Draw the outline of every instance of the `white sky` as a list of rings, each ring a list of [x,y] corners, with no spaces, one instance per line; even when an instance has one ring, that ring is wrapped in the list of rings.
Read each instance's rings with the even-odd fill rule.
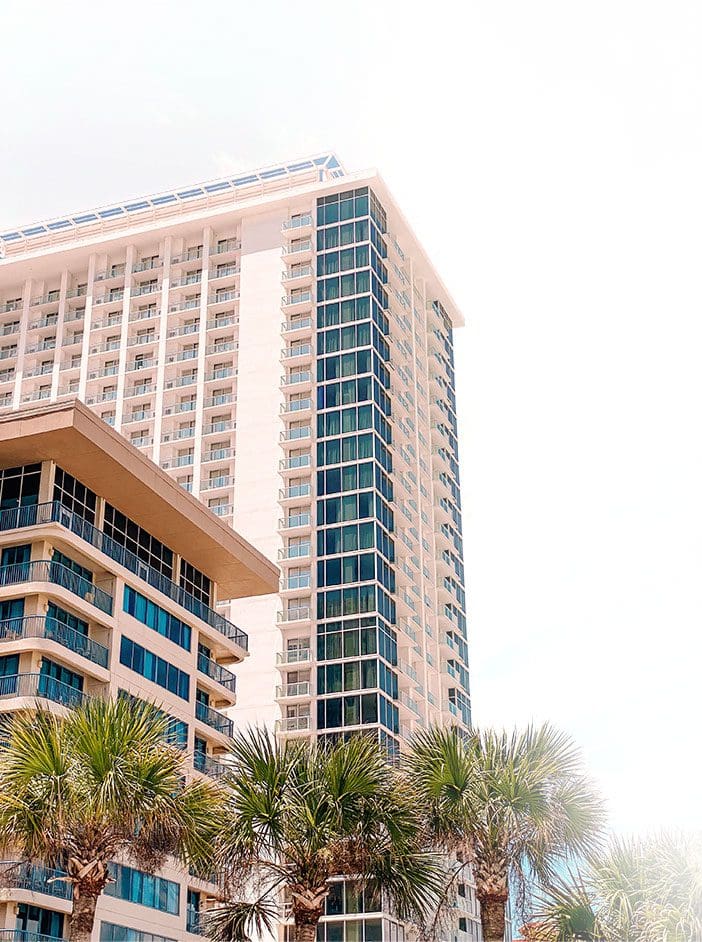
[[[457,343],[474,707],[479,724],[510,724],[548,718],[575,734],[610,801],[613,827],[623,830],[702,824],[698,780],[702,538],[701,357],[702,4],[680,0],[511,0],[291,2],[40,2],[5,0],[0,4],[3,86],[0,98],[0,228],[331,148],[351,170],[378,165],[469,320]]]

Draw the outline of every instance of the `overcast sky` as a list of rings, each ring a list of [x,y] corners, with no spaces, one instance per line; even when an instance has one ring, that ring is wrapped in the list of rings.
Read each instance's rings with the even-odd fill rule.
[[[2,0],[0,7],[3,72],[0,143],[0,228],[333,148],[349,169],[379,167],[467,317],[467,327],[456,337],[474,707],[477,723],[499,725],[549,719],[575,734],[609,799],[613,826],[622,831],[702,824],[699,778],[702,599],[701,297],[702,3],[677,0],[510,0],[296,2],[232,0],[99,3]]]

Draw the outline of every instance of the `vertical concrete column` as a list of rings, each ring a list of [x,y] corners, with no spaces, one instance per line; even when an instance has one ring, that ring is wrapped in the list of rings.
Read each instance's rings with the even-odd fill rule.
[[[83,340],[82,344],[78,395],[81,400],[85,401],[89,360],[90,342],[90,336],[93,302],[94,280],[96,264],[96,256],[93,252],[89,258],[88,269],[88,277],[86,293]]]
[[[161,301],[161,307],[159,321],[159,339],[157,357],[156,392],[155,401],[155,414],[153,424],[153,446],[152,457],[155,464],[160,464],[165,374],[165,368],[168,343],[168,319],[170,276],[170,265],[173,252],[173,239],[170,235],[164,239],[162,252],[163,262]]]
[[[209,278],[209,254],[212,241],[212,231],[211,227],[206,227],[202,236],[203,251],[202,256],[201,294],[200,309],[200,320],[198,338],[198,356],[197,399],[195,419],[194,456],[192,491],[193,495],[199,498],[201,482],[202,439],[205,385]]]
[[[62,356],[62,345],[64,330],[64,321],[66,309],[67,291],[69,276],[68,270],[64,269],[61,274],[60,293],[56,339],[54,362],[52,373],[52,382],[50,400],[55,402],[58,395],[60,379],[60,371]]]
[[[127,360],[129,354],[128,341],[131,293],[131,277],[135,254],[135,246],[131,244],[126,248],[125,280],[120,338],[119,362],[117,384],[117,395],[115,417],[115,429],[120,432],[124,408],[124,396]]]
[[[31,295],[33,288],[33,283],[32,279],[27,279],[24,284],[23,293],[23,301],[20,325],[20,334],[18,344],[18,352],[14,386],[13,395],[13,409],[17,409],[20,406],[25,354],[28,339]]]

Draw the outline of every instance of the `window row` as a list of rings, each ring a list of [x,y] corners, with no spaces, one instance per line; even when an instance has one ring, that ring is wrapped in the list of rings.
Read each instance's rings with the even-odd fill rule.
[[[377,658],[371,658],[366,660],[341,662],[324,665],[317,668],[317,694],[321,695],[339,693],[379,687],[393,699],[398,699],[398,680],[396,674]]]
[[[166,690],[185,700],[189,700],[190,682],[189,675],[125,636],[122,636],[120,650],[120,663],[130,669]]]
[[[321,661],[377,654],[393,665],[397,665],[397,642],[396,633],[381,619],[375,617],[357,619],[348,619],[344,621],[320,622],[317,627],[317,658]]]
[[[371,583],[352,588],[321,590],[317,592],[317,619],[331,618],[375,612],[393,625],[396,621],[396,609],[395,602],[377,585]]]
[[[343,527],[336,527],[317,530],[317,556],[331,556],[343,553],[375,548],[391,563],[395,561],[394,543],[390,536],[376,523],[369,522],[357,524],[349,524]]]
[[[332,437],[353,432],[374,429],[388,445],[392,444],[392,433],[390,423],[375,405],[369,404],[323,413],[317,416],[317,438]]]
[[[373,401],[388,418],[391,414],[390,398],[377,380],[368,376],[317,386],[317,406],[318,410],[333,408],[369,401]]]
[[[108,882],[104,890],[106,895],[159,910],[171,914],[178,915],[180,911],[180,887],[178,883],[125,865],[112,862],[109,868],[112,880]]]
[[[372,372],[386,390],[390,387],[389,371],[377,352],[365,349],[354,352],[330,356],[317,360],[317,378],[319,382],[360,375]],[[380,345],[382,339],[378,334],[376,346]]]
[[[322,467],[360,460],[374,458],[388,474],[392,472],[392,459],[391,454],[380,438],[372,433],[365,433],[358,435],[350,435],[343,438],[328,439],[317,444],[317,464]]]
[[[389,593],[394,593],[396,589],[395,573],[385,560],[379,555],[373,552],[369,552],[321,560],[317,561],[317,586],[321,588],[327,586],[349,585],[358,582],[367,582],[377,580]]]
[[[375,461],[367,461],[317,471],[317,493],[319,497],[354,490],[375,487],[388,502],[393,501],[393,486],[390,479]]]
[[[317,526],[338,524],[344,522],[367,519],[375,516],[388,531],[392,532],[394,527],[393,513],[380,495],[372,492],[363,492],[344,495],[340,497],[331,497],[323,499],[317,501]]]
[[[366,244],[318,254],[317,259],[317,277],[327,276],[362,268],[367,268],[370,264],[370,245]]]
[[[399,721],[398,708],[382,694],[373,693],[321,699],[317,700],[317,729],[324,729],[372,724],[379,723],[394,733],[399,733]]]
[[[386,337],[389,332],[389,323],[388,318],[375,299],[368,296],[361,296],[357,298],[317,305],[317,325],[318,329],[371,319]]]
[[[192,628],[129,586],[125,585],[124,590],[123,609],[134,618],[170,640],[187,651],[191,651]]]

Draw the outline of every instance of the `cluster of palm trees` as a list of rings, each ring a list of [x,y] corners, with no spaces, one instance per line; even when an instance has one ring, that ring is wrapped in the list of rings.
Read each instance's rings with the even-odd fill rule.
[[[391,762],[373,739],[357,735],[329,747],[278,741],[265,730],[241,731],[232,741],[227,773],[218,782],[188,775],[184,753],[168,744],[167,718],[153,705],[125,700],[93,700],[64,717],[43,711],[9,717],[0,733],[0,845],[22,861],[58,866],[73,889],[73,910],[69,920],[70,942],[89,942],[99,898],[109,882],[111,861],[127,860],[152,873],[171,860],[218,885],[218,903],[204,916],[203,931],[215,942],[242,942],[274,927],[283,901],[293,919],[296,942],[313,942],[334,882],[345,877],[375,895],[401,920],[414,924],[423,940],[442,938],[459,885],[472,878],[479,901],[484,942],[503,942],[508,898],[517,905],[539,887],[542,916],[529,929],[534,939],[607,941],[604,901],[596,896],[599,875],[593,863],[581,878],[563,879],[563,865],[570,859],[595,860],[604,819],[601,799],[583,772],[580,756],[570,739],[549,726],[513,734],[433,729],[419,734],[399,761]],[[588,936],[577,921],[585,899],[589,908]],[[646,941],[650,937],[622,935],[617,938]]]

